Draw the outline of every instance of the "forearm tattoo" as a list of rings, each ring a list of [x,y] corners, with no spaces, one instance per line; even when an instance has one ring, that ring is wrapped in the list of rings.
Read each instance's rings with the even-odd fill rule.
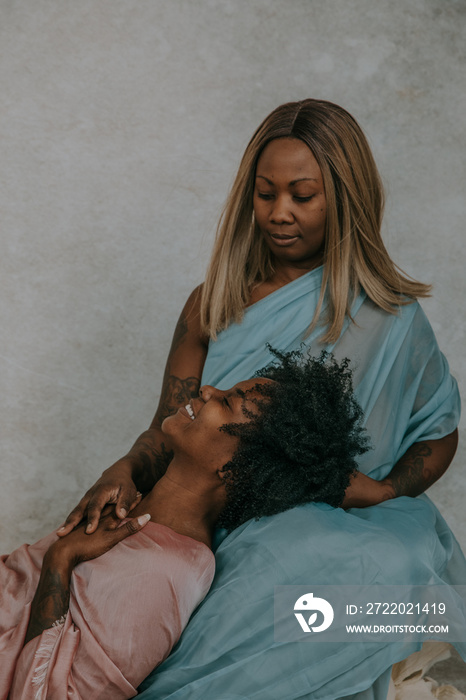
[[[186,378],[182,378],[174,375],[171,371],[171,365],[170,358],[183,342],[188,330],[186,317],[182,314],[177,324],[174,335],[163,379],[163,386],[158,415],[160,425],[166,417],[175,413],[182,406],[186,405],[190,399],[198,395],[200,384],[199,378],[192,376]]]
[[[192,376],[181,378],[171,372],[171,359],[185,339],[188,329],[187,317],[182,313],[176,327],[164,375],[161,396],[156,416],[156,422],[159,428],[165,418],[176,413],[179,408],[187,404],[191,398],[198,396],[200,384],[199,378]],[[165,472],[173,456],[172,450],[168,449],[163,441],[158,445],[151,434],[140,437],[132,450],[134,454],[138,459],[141,467],[138,479],[138,488],[144,492],[150,490],[154,484]]]
[[[409,496],[414,497],[425,491],[431,484],[435,480],[433,472],[425,462],[432,454],[432,450],[427,443],[420,442],[413,445],[394,467],[388,478],[395,493],[395,497],[404,496]]]
[[[199,392],[200,382],[198,378],[194,377],[189,377],[184,379],[170,374],[165,377],[163,390],[161,398],[159,415],[160,423],[168,416],[173,414],[182,406],[186,405],[190,398],[196,397]]]
[[[31,606],[31,614],[26,636],[25,643],[39,635],[45,630],[51,628],[55,622],[59,621],[67,612],[69,607],[70,591],[69,576],[48,568],[44,561],[45,568],[43,568],[36,593]]]

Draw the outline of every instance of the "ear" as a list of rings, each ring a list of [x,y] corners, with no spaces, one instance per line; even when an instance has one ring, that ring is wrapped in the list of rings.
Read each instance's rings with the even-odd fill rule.
[[[229,477],[231,473],[231,467],[230,469],[231,462],[228,462],[215,471],[219,479],[220,480],[225,483],[225,482],[229,480]]]

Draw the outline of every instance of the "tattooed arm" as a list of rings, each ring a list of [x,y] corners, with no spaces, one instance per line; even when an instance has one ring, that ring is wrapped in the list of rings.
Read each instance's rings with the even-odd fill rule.
[[[395,465],[389,475],[382,481],[385,485],[387,494],[386,498],[392,498],[405,495],[414,497],[423,492],[443,475],[450,464],[456,452],[458,441],[458,430],[438,440],[433,440],[415,443]]]
[[[31,605],[31,614],[25,640],[25,645],[32,639],[41,634],[44,630],[48,629],[61,620],[66,614],[69,606],[71,573],[73,568],[72,564],[54,556],[51,547],[44,556],[41,573],[37,589]]]
[[[343,504],[344,508],[370,506],[395,497],[406,496],[414,497],[422,493],[443,475],[450,464],[456,451],[458,440],[458,431],[456,430],[450,434],[438,440],[430,440],[413,444],[395,465],[391,471],[385,479],[378,481],[360,473],[355,476],[347,490]]]
[[[207,339],[201,335],[199,315],[201,287],[197,287],[188,299],[178,321],[166,365],[159,405],[149,429],[142,433],[128,453],[105,471],[69,515],[58,534],[62,536],[67,535],[84,517],[89,521],[86,532],[91,533],[95,531],[102,510],[106,504],[115,504],[115,510],[118,518],[124,518],[136,503],[137,491],[148,492],[164,473],[172,456],[169,442],[161,430],[163,420],[174,413],[190,399],[198,394],[202,372],[207,352]]]
[[[38,586],[31,605],[31,611],[28,628],[26,633],[25,644],[62,619],[68,611],[70,598],[70,584],[72,571],[78,563],[99,557],[127,537],[141,530],[151,517],[145,514],[137,518],[133,518],[117,529],[113,526],[119,522],[115,515],[109,514],[100,520],[94,537],[90,538],[85,535],[83,526],[78,527],[66,538],[60,539],[50,546],[44,556]]]

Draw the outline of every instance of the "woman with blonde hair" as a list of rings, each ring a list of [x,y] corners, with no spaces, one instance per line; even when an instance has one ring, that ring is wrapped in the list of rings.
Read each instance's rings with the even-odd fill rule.
[[[373,448],[358,460],[359,470],[347,489],[343,509],[299,507],[259,523],[250,520],[221,541],[216,552],[217,572],[213,587],[186,630],[176,651],[144,684],[142,698],[218,700],[243,697],[261,699],[326,698],[385,699],[392,665],[417,647],[412,644],[356,645],[278,644],[273,637],[273,586],[292,584],[405,584],[466,581],[466,563],[452,533],[426,495],[421,497],[430,514],[420,528],[431,537],[431,548],[421,546],[417,499],[447,469],[456,450],[459,413],[458,389],[417,298],[429,295],[429,287],[406,277],[389,258],[380,234],[384,197],[380,178],[364,134],[352,116],[336,104],[310,99],[280,106],[262,122],[247,147],[221,219],[205,283],[191,294],[179,319],[167,363],[159,407],[149,430],[142,434],[128,454],[107,470],[71,513],[61,531],[63,537],[84,517],[92,534],[105,503],[114,503],[118,517],[125,517],[140,490],[149,489],[162,473],[171,445],[160,433],[161,421],[197,392],[201,382],[226,387],[248,377],[270,360],[269,344],[285,352],[304,345],[315,355],[330,349],[337,358],[349,357],[355,367],[355,390]],[[387,532],[409,517],[411,523],[395,539]]]

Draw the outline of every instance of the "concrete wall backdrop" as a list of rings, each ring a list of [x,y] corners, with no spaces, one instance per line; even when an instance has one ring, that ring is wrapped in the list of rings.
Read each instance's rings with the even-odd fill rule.
[[[124,453],[153,417],[164,365],[177,316],[188,293],[203,277],[217,219],[242,152],[252,132],[267,113],[281,102],[312,96],[339,102],[355,115],[368,133],[389,194],[385,228],[386,240],[395,260],[409,273],[434,284],[435,296],[424,305],[464,392],[466,387],[464,237],[465,28],[466,2],[458,0],[177,0],[0,0],[0,210],[1,435],[0,545],[4,552],[55,527],[102,470]],[[455,532],[466,546],[465,486],[466,439],[452,467],[432,493]]]

